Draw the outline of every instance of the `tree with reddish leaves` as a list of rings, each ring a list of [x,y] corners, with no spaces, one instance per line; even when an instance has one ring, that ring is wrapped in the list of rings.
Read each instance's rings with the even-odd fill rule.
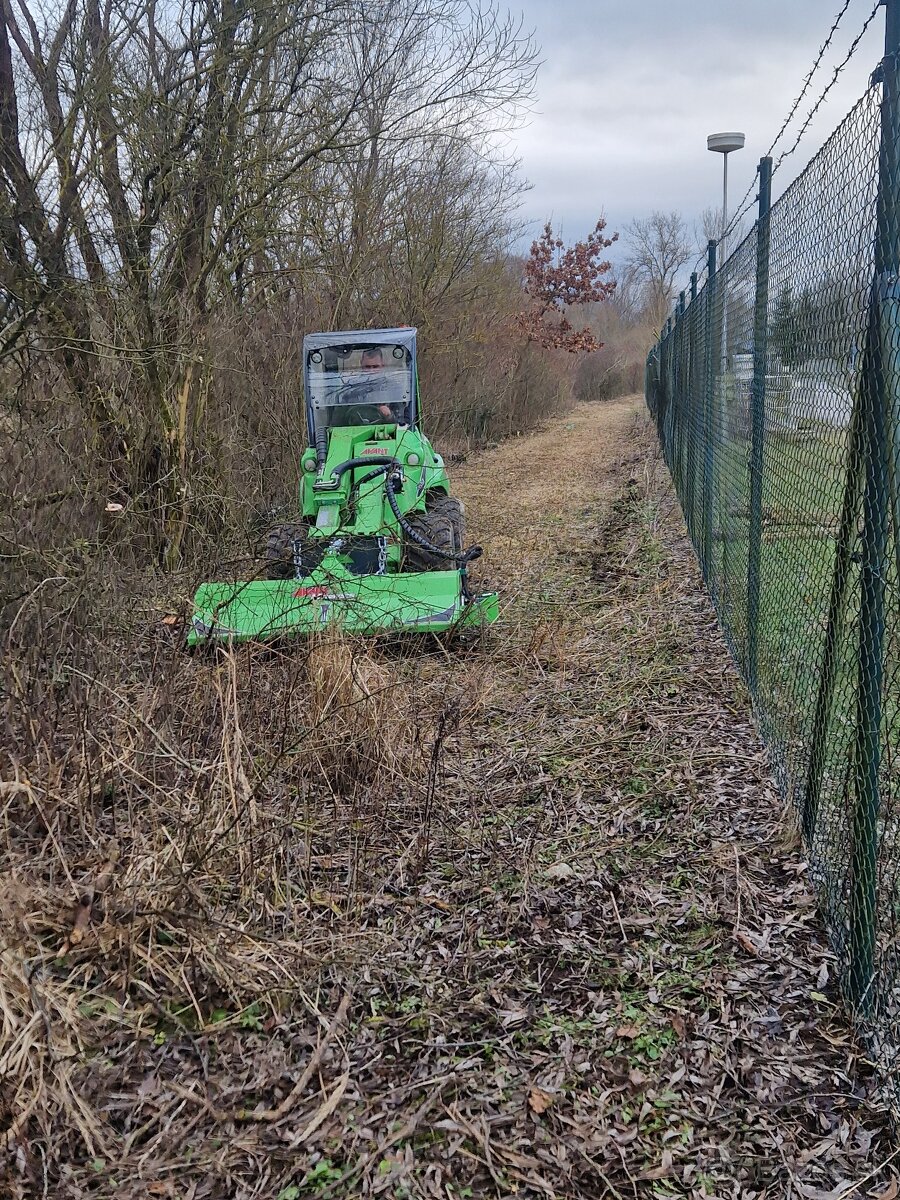
[[[575,329],[564,314],[569,307],[607,299],[615,289],[615,281],[604,281],[602,277],[611,270],[611,262],[602,259],[603,252],[619,238],[617,233],[605,238],[606,221],[602,217],[587,238],[566,248],[563,239],[554,235],[551,223],[547,222],[540,238],[533,242],[524,269],[524,289],[533,306],[518,315],[517,325],[530,341],[535,341],[544,348],[560,349],[570,353],[586,353],[598,350],[602,345],[589,328]]]

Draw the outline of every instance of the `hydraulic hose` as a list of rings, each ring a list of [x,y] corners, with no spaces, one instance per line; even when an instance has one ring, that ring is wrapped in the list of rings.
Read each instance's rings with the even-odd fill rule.
[[[339,464],[330,473],[330,477],[335,480],[340,480],[341,476],[349,470],[361,467],[373,467],[372,477],[380,471],[386,471],[400,466],[399,462],[395,457],[385,458],[381,461],[373,462],[373,456],[366,456],[356,457]]]
[[[398,482],[396,476],[389,475],[385,482],[385,489],[389,505],[398,523],[408,538],[424,549],[438,557],[457,563],[463,572],[469,563],[480,557],[483,553],[483,548],[476,545],[461,554],[449,553],[434,545],[424,537],[408,523],[400,509],[396,499],[396,492],[398,488]]]
[[[385,473],[385,491],[390,508],[399,525],[409,539],[435,556],[456,563],[463,574],[465,591],[465,575],[468,564],[483,555],[483,548],[477,545],[471,547],[463,553],[450,553],[436,546],[411,526],[400,509],[395,493],[399,490],[399,479],[396,471],[401,465],[394,456],[373,464],[371,456],[352,458],[336,466],[330,473],[336,484],[345,472],[360,467],[372,467],[371,471],[360,482],[359,486],[375,478],[378,474]],[[387,474],[394,469],[395,474]]]
[[[318,469],[320,473],[324,468],[327,457],[327,430],[323,427],[319,427],[316,433],[315,443],[316,459]]]
[[[354,491],[358,493],[359,489],[376,478],[387,469],[385,466],[375,468],[358,480],[354,487]]]

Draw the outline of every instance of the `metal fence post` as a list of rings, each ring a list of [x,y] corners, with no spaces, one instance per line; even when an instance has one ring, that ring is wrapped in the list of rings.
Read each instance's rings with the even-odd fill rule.
[[[883,122],[887,118],[891,133],[889,141],[882,137],[880,168],[887,177],[884,200],[885,266],[881,298],[881,344],[890,408],[887,419],[889,483],[890,493],[895,569],[900,577],[900,274],[898,270],[900,223],[900,134],[897,129],[900,118],[900,84],[897,77],[898,67],[897,56],[900,51],[900,6],[895,0],[887,6],[885,43],[886,58],[882,68],[884,76],[885,98],[892,106],[890,113],[882,112]]]
[[[900,207],[897,196],[900,144],[897,58],[900,53],[900,0],[886,0],[885,56],[881,66],[883,84],[874,270],[867,344],[862,382],[865,423],[865,482],[863,510],[859,661],[855,766],[855,801],[852,824],[853,838],[851,861],[849,998],[863,1018],[872,1015],[875,957],[882,706],[889,492],[886,437],[894,406],[888,369],[893,357],[893,342],[900,334],[894,324],[900,267]]]
[[[665,427],[666,415],[670,401],[670,345],[668,333],[668,319],[663,328],[661,340],[661,370],[663,402],[660,408],[659,417],[659,434],[665,460],[669,464],[669,449],[665,437]]]
[[[747,590],[747,682],[752,697],[756,700],[758,687],[758,628],[761,584],[760,575],[762,519],[762,498],[767,360],[767,337],[770,243],[770,222],[772,159],[764,156],[759,162],[759,204],[757,229],[756,282],[754,318],[753,376],[751,386],[751,450],[749,462],[750,482],[750,503]]]
[[[665,453],[665,459],[670,473],[674,474],[674,466],[672,436],[672,418],[675,399],[675,366],[674,362],[675,348],[673,332],[673,321],[671,315],[667,320],[665,329],[666,361],[666,403],[662,431],[662,437]]]
[[[685,427],[686,445],[686,495],[685,512],[686,520],[691,536],[695,538],[696,526],[694,503],[696,483],[696,447],[695,443],[697,427],[696,346],[697,290],[698,276],[694,271],[690,278],[690,304],[688,310],[687,337],[687,394]]]
[[[835,558],[829,599],[825,638],[817,697],[810,738],[810,756],[804,791],[800,802],[802,831],[808,847],[812,849],[818,818],[818,808],[825,766],[835,686],[839,663],[841,628],[857,538],[859,506],[864,451],[860,445],[863,434],[862,396],[858,392],[853,401],[847,443],[847,464],[835,551]]]
[[[645,360],[644,379],[644,391],[651,416],[655,418],[655,412],[657,403],[655,377],[653,368],[658,356],[658,345],[654,345],[649,352]]]
[[[683,490],[684,480],[684,347],[684,328],[685,292],[681,290],[675,310],[674,361],[675,374],[672,425],[673,450],[676,484],[680,495]]]
[[[705,317],[705,376],[703,426],[704,448],[703,473],[703,520],[701,566],[703,577],[707,587],[711,592],[714,457],[715,453],[713,424],[716,356],[713,345],[715,300],[716,294],[716,262],[717,248],[715,240],[709,240],[707,251],[707,280],[706,291],[707,299]]]

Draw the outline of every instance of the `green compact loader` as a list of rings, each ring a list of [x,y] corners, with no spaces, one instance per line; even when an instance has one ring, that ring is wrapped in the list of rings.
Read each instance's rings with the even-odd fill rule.
[[[362,634],[408,631],[443,632],[457,627],[487,624],[498,618],[496,593],[473,594],[467,566],[482,553],[477,545],[466,549],[463,505],[451,496],[444,463],[419,428],[415,329],[398,329],[310,334],[303,341],[305,404],[310,444],[300,461],[298,519],[272,528],[266,541],[265,578],[203,584],[196,593],[188,644],[271,639],[312,632],[333,624]]]

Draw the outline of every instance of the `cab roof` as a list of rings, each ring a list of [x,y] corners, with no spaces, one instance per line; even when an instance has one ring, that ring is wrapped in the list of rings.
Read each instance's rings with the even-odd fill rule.
[[[305,356],[308,351],[339,346],[376,345],[401,345],[407,348],[413,357],[415,356],[417,329],[412,327],[396,327],[398,328],[323,332],[307,334],[304,338],[303,348]]]

